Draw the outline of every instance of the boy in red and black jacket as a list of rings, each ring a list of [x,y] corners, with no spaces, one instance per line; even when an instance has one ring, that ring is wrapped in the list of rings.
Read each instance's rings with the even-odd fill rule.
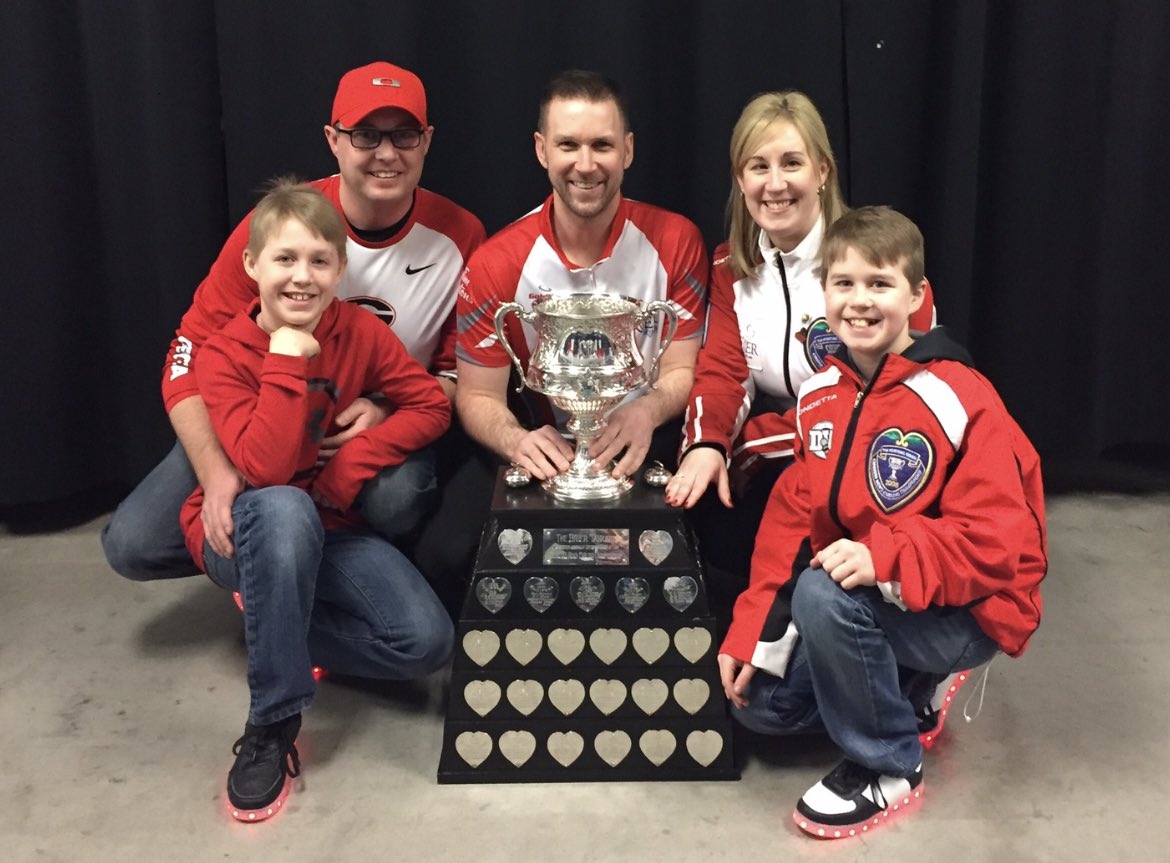
[[[909,219],[885,207],[853,210],[833,225],[824,239],[822,264],[828,323],[844,345],[799,391],[794,464],[775,485],[757,537],[749,587],[736,602],[732,624],[718,659],[726,693],[743,725],[771,734],[824,729],[843,750],[846,759],[801,797],[793,817],[804,831],[830,839],[862,834],[921,798],[923,749],[918,718],[936,683],[948,674],[988,662],[999,650],[1016,657],[1023,652],[1042,615],[1039,585],[1048,566],[1039,458],[991,385],[941,327],[913,339],[908,322],[923,300],[923,246],[921,234]]]

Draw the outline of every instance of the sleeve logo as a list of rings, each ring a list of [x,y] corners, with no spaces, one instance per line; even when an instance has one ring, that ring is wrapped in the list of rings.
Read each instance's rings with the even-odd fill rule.
[[[179,336],[176,341],[176,346],[173,353],[170,368],[170,381],[173,381],[189,372],[192,356],[192,342],[185,337]]]

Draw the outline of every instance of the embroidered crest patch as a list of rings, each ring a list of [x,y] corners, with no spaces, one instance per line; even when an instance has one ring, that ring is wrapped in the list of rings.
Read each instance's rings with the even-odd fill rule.
[[[822,459],[826,459],[832,444],[833,423],[829,421],[823,421],[817,423],[809,429],[806,447],[809,452]]]
[[[807,359],[814,370],[820,371],[825,365],[827,357],[834,352],[841,343],[839,338],[831,331],[824,317],[820,317],[810,323],[805,332],[804,346]]]
[[[908,504],[926,487],[934,468],[934,447],[924,435],[915,431],[905,432],[895,427],[882,432],[874,438],[869,450],[867,468],[871,495],[884,512],[890,513]]]

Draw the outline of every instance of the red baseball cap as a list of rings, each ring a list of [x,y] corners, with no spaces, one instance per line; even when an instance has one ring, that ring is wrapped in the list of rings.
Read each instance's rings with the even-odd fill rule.
[[[376,110],[389,107],[402,109],[410,113],[422,126],[426,126],[426,97],[422,82],[414,73],[386,62],[376,62],[347,72],[340,80],[333,104],[332,122],[351,127]]]

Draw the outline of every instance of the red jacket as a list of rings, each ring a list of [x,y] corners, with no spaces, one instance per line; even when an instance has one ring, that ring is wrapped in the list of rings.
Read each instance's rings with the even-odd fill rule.
[[[325,528],[361,527],[362,521],[348,509],[365,482],[384,468],[401,463],[408,454],[436,440],[450,424],[450,404],[438,382],[408,354],[399,339],[375,315],[352,305],[335,300],[326,310],[313,334],[322,350],[311,359],[269,353],[269,336],[254,321],[258,300],[248,312],[238,315],[203,345],[197,372],[199,388],[219,442],[251,488],[293,484],[328,502],[319,508]],[[386,420],[348,440],[322,468],[315,466],[321,438],[336,433],[332,418],[361,394],[383,393],[393,411]],[[204,534],[200,513],[203,491],[198,487],[184,505],[181,516],[187,547],[201,566]]]
[[[362,241],[347,224],[347,269],[336,293],[339,298],[371,309],[398,336],[411,355],[434,374],[455,375],[455,299],[459,280],[470,253],[484,240],[484,227],[472,214],[440,195],[418,188],[407,222],[392,236],[381,242]],[[244,270],[241,257],[248,240],[252,213],[248,214],[233,231],[197,291],[174,336],[162,370],[162,391],[166,410],[198,392],[192,370],[204,341],[257,299],[257,285]],[[310,182],[342,213],[338,175]]]
[[[801,388],[797,411],[796,459],[775,485],[756,540],[749,588],[736,601],[733,623],[720,651],[775,673],[782,673],[796,633],[790,626],[789,601],[795,580],[814,553],[842,537],[865,544],[871,552],[879,588],[887,600],[913,612],[933,606],[967,606],[985,633],[1012,657],[1023,652],[1042,615],[1039,586],[1047,567],[1046,532],[1039,457],[988,381],[968,365],[967,355],[939,328],[919,338],[903,355],[888,354],[866,388],[842,349]]]

